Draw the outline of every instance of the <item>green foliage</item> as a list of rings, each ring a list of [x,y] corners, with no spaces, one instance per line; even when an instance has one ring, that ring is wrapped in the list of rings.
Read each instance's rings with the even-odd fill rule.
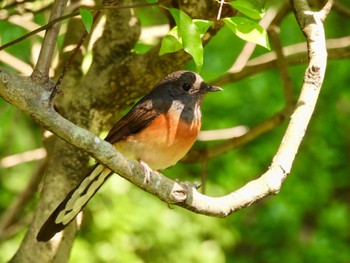
[[[235,34],[242,39],[251,42],[258,44],[268,49],[270,49],[267,32],[257,23],[253,21],[243,17],[232,17],[230,18],[225,18],[223,19],[226,24],[232,31]]]
[[[159,52],[160,55],[167,53],[175,52],[183,48],[186,52],[192,56],[194,60],[197,67],[197,71],[200,72],[203,65],[203,48],[202,44],[201,37],[211,25],[211,22],[202,20],[193,21],[187,14],[182,11],[178,9],[170,8],[169,10],[172,15],[173,16],[177,26],[170,31],[167,36],[164,37],[161,48]]]
[[[260,26],[257,22],[253,21],[261,19],[265,14],[265,10],[263,6],[258,1],[248,0],[235,0],[227,3],[230,5],[242,14],[248,17],[248,18],[237,16],[223,19],[225,23],[232,31],[236,35],[242,39],[262,46],[270,50],[270,47],[266,30]]]
[[[247,0],[235,0],[237,1],[232,1],[227,3],[236,9],[236,10],[250,18],[257,20],[262,18],[264,16],[265,12],[264,8],[261,8],[263,7],[259,5],[259,1]]]
[[[195,64],[197,72],[201,72],[203,64],[203,48],[201,39],[208,29],[212,26],[213,22],[206,20],[192,19],[184,12],[178,9],[170,8],[169,10],[175,21],[176,26],[170,30],[166,36],[162,40],[161,47],[159,53],[161,55],[168,53],[172,53],[182,49],[192,56]],[[250,18],[240,17],[236,17],[224,18],[223,20],[235,35],[244,40],[258,44],[268,49],[270,49],[267,32],[256,22],[250,19],[261,19],[264,14],[264,9],[257,6],[257,4],[253,2],[240,0],[240,1],[229,2],[229,4],[245,15]]]
[[[93,21],[93,17],[90,11],[86,9],[82,8],[81,7],[80,12],[81,18],[87,32],[90,33],[92,27]]]
[[[349,60],[334,60],[329,62],[324,83],[316,110],[295,161],[291,174],[284,183],[280,193],[265,199],[224,219],[212,218],[195,214],[175,206],[169,206],[151,195],[142,191],[116,175],[108,181],[86,207],[83,224],[73,248],[70,262],[193,262],[238,263],[273,262],[338,263],[348,262],[350,257],[350,210],[349,206],[350,180],[350,89]],[[272,69],[224,86],[224,92],[207,95],[203,104],[203,130],[245,125],[251,127],[261,122],[284,107],[283,87],[277,69]],[[280,143],[286,123],[272,131],[233,151],[209,161],[207,175],[207,194],[213,196],[228,194],[266,171]],[[32,120],[0,99],[0,160],[8,156],[41,147],[41,128]],[[228,70],[241,50],[245,42],[233,35],[227,25],[204,47],[202,76],[207,80],[213,80]],[[0,216],[4,213],[14,199],[25,187],[38,162],[29,162],[6,169],[0,166]],[[19,219],[20,232],[0,241],[0,262],[6,262],[14,254],[25,232],[25,224],[29,222],[35,205],[35,199],[26,207]],[[189,181],[200,181],[201,164],[179,164],[164,171],[167,176]],[[281,43],[285,45],[305,41],[292,13],[283,20],[281,27]],[[338,37],[350,34],[350,27],[344,27],[344,18],[331,14],[326,23],[327,36]],[[5,21],[0,21],[1,41],[5,43],[26,32]],[[5,50],[29,63],[32,39]],[[299,92],[306,64],[289,68],[295,93]],[[144,25],[160,24],[164,17],[149,14],[150,10],[136,10]],[[192,21],[201,37],[209,23],[193,19]],[[173,28],[174,42],[183,44],[183,36]],[[253,57],[266,52],[265,48],[258,46]],[[209,145],[198,141],[194,147]],[[187,67],[193,70],[197,66],[192,62]],[[242,14],[250,16],[236,7]],[[236,5],[245,1],[235,1]]]
[[[161,47],[159,53],[161,55],[168,53],[172,53],[177,51],[183,48],[184,44],[183,45],[182,34],[186,35],[187,41],[191,41],[191,37],[196,37],[200,40],[201,38],[212,24],[212,22],[205,20],[193,19],[192,21],[194,26],[196,27],[196,33],[200,34],[193,34],[193,36],[187,34],[187,30],[184,26],[180,34],[180,29],[176,26],[170,30],[168,34],[163,38]],[[199,52],[201,53],[195,52],[191,52],[197,56],[197,60],[196,64],[200,63],[203,64],[203,51]],[[191,50],[195,48],[190,45],[187,49]],[[201,46],[202,51],[204,46]],[[190,52],[187,53],[191,54]],[[178,9],[173,9],[176,10]]]

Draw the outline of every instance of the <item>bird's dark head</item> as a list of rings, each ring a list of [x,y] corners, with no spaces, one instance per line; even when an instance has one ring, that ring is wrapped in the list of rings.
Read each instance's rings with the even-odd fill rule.
[[[203,81],[203,79],[196,73],[189,71],[177,71],[172,73],[171,73],[161,80],[150,93],[141,100],[140,103],[147,103],[153,107],[158,112],[167,112],[171,109],[181,115],[182,120],[188,123],[190,123],[195,120],[200,122],[201,116],[200,108],[204,95],[210,92],[221,91],[222,89],[218,87],[209,85]]]
[[[201,97],[205,94],[209,92],[214,92],[223,90],[220,87],[212,86],[204,82],[201,76],[191,71],[180,70],[182,71],[176,71],[166,76],[158,85],[161,86],[166,86],[171,89],[171,93],[177,96],[183,94],[187,94]]]

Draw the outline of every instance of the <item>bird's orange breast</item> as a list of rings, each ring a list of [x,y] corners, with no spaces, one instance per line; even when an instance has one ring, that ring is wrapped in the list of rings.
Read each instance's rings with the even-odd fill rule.
[[[193,115],[193,119],[189,123],[180,118],[180,113],[169,114],[170,110],[166,114],[161,114],[152,121],[151,124],[136,134],[131,135],[115,144],[116,148],[128,157],[135,160],[141,160],[147,163],[153,170],[161,170],[173,165],[183,157],[187,153],[194,143],[201,128],[201,115],[199,109]]]

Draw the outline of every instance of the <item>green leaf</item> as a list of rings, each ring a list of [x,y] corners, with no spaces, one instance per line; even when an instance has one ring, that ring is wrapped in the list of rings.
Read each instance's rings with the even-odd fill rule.
[[[180,26],[176,26],[168,32],[168,34],[164,37],[162,41],[160,50],[158,55],[175,52],[182,49],[182,48],[193,57],[195,62],[197,66],[197,70],[200,71],[203,64],[203,49],[202,45],[201,38],[212,24],[211,21],[196,19],[191,20],[185,13],[181,14],[179,10],[174,12],[174,19],[176,15],[177,17],[174,21],[178,24],[179,19],[181,19],[181,15],[185,16],[184,20]],[[198,50],[191,50],[192,46],[187,44],[189,43],[191,36],[199,42],[194,44],[199,45]],[[189,31],[189,36],[188,31],[186,26],[193,26],[193,23],[197,29],[197,33],[191,34],[194,33]],[[183,43],[183,39],[182,34],[185,35],[186,41],[185,39],[186,47]],[[181,31],[181,35],[179,32]]]
[[[262,28],[259,24],[253,21],[246,18],[240,17],[233,17],[229,18],[225,18],[223,19],[225,23],[233,32],[235,34],[242,39],[251,42],[255,43],[264,47],[270,50],[270,46],[268,40],[268,36],[266,30]]]
[[[178,9],[170,8],[169,10],[172,15],[173,16],[177,26],[177,30],[179,38],[182,38],[182,44],[185,51],[192,56],[196,65],[198,73],[200,71],[203,65],[203,48],[200,34],[199,30],[192,20],[187,14],[182,11]]]
[[[159,55],[162,55],[168,53],[172,53],[182,49],[183,48],[182,41],[182,40],[178,38],[171,34],[167,34],[163,39],[161,45],[160,52],[159,50]],[[175,28],[176,30],[177,33],[177,28]]]
[[[169,31],[167,35],[163,38],[161,45],[161,47],[159,53],[161,55],[168,53],[176,52],[177,51],[182,49],[183,47],[182,40],[181,36],[180,38],[178,32],[178,28],[176,25],[174,28]],[[205,20],[193,19],[194,24],[196,25],[199,31],[200,35],[201,38],[212,24],[212,22],[210,21]]]
[[[197,19],[193,19],[193,21],[196,26],[197,27],[201,37],[203,36],[212,24],[213,23],[212,21]]]
[[[265,13],[263,8],[257,6],[256,1],[252,2],[253,1],[241,0],[235,0],[237,1],[229,2],[227,3],[230,5],[241,13],[253,19],[259,20],[260,19],[264,16]]]
[[[90,11],[86,9],[81,8],[80,11],[80,13],[82,20],[83,23],[87,32],[90,33],[92,27],[93,21],[93,17]]]

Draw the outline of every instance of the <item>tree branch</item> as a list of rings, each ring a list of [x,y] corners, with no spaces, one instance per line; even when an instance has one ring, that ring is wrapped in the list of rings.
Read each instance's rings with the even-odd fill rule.
[[[23,211],[26,204],[34,195],[37,191],[38,186],[41,181],[45,169],[47,165],[47,159],[38,163],[38,168],[36,168],[26,186],[22,192],[15,198],[6,210],[2,214],[0,221],[0,240],[6,236],[8,228],[15,224],[16,220]]]
[[[60,24],[56,23],[47,29],[45,35],[41,48],[38,60],[36,64],[35,69],[32,74],[33,81],[47,81],[49,76],[49,71],[53,54],[55,49],[58,36],[60,28]],[[51,14],[49,20],[51,21],[58,18],[62,16],[68,0],[56,0],[53,5]]]
[[[338,2],[340,1],[336,1],[334,4],[334,10],[340,14],[341,14],[347,17],[350,17],[350,9],[340,3]]]
[[[74,7],[69,9],[73,12],[63,16],[59,16],[51,20],[45,25],[38,28],[20,37],[1,46],[0,47],[0,51],[5,49],[26,39],[40,32],[50,28],[62,21],[68,19],[81,15],[79,11],[75,11],[74,10],[80,7],[83,8],[93,11],[98,11],[114,9],[127,9],[143,7],[148,7],[160,5],[169,1],[170,0],[163,0],[155,3],[145,3],[126,5],[121,5],[103,6],[105,5],[97,6],[93,7],[93,6],[78,5],[74,5],[72,6]],[[43,9],[43,10],[49,8],[54,8],[49,6],[48,6]],[[8,17],[1,17],[1,19],[5,19]],[[35,11],[39,13],[39,10]]]
[[[272,51],[257,57],[248,61],[245,67],[240,71],[230,72],[210,82],[211,85],[221,86],[231,82],[238,81],[252,75],[259,73],[263,71],[271,69],[275,67],[277,58],[275,51]],[[328,59],[333,59],[346,58],[350,57],[350,36],[340,37],[342,38],[327,39],[326,43],[328,55]],[[307,48],[306,50],[307,43],[303,42],[284,47],[282,49],[288,64],[290,65],[298,65],[302,64],[306,62],[307,54]]]
[[[269,170],[258,179],[250,182],[240,189],[225,196],[215,198],[203,195],[197,192],[195,188],[171,180],[158,173],[153,172],[149,183],[144,185],[144,169],[137,164],[127,159],[115,150],[113,146],[97,137],[91,133],[75,125],[62,117],[50,106],[49,99],[50,94],[43,85],[33,83],[30,78],[18,76],[4,69],[0,69],[0,95],[7,101],[29,114],[38,122],[68,142],[88,152],[98,160],[125,178],[168,203],[173,203],[198,213],[220,217],[226,216],[259,200],[267,195],[276,193],[280,190],[282,183],[290,171],[293,161],[310,119],[323,81],[327,58],[322,21],[325,16],[311,11],[304,1],[292,1],[294,10],[307,39],[309,56],[309,65],[306,72],[302,89],[297,105],[281,144],[281,146],[273,160]],[[40,244],[41,247],[56,245],[55,244]],[[30,229],[34,234],[35,227]]]
[[[227,216],[233,212],[249,205],[268,195],[277,193],[280,189],[282,183],[290,171],[293,161],[314,109],[323,80],[326,66],[327,57],[323,26],[317,12],[312,12],[304,2],[300,1],[296,2],[292,1],[296,16],[307,39],[310,62],[305,75],[302,90],[297,105],[278,151],[274,158],[269,170],[258,179],[250,182],[240,189],[225,196],[215,198],[203,195],[197,192],[195,188],[171,180],[156,172],[152,172],[152,176],[149,184],[144,184],[144,176],[143,168],[136,163],[126,158],[111,145],[85,130],[75,125],[62,117],[48,103],[49,93],[40,85],[33,83],[27,78],[17,76],[5,70],[0,70],[0,93],[7,101],[28,113],[37,121],[57,135],[68,142],[86,151],[99,161],[126,179],[137,185],[144,190],[156,196],[167,203],[173,203],[198,213],[220,217]],[[31,89],[30,94],[26,93],[26,89]]]
[[[268,31],[270,38],[272,44],[276,53],[277,58],[276,59],[276,65],[281,77],[285,98],[287,108],[288,107],[293,107],[295,101],[294,100],[294,93],[291,79],[288,70],[288,63],[283,52],[283,48],[279,37],[279,28],[275,25],[271,25]]]
[[[286,107],[286,108],[274,115],[268,119],[263,121],[249,130],[249,131],[240,136],[232,138],[216,145],[202,148],[191,151],[180,161],[186,163],[193,163],[202,162],[226,153],[232,150],[253,140],[263,134],[270,131],[279,125],[289,117],[292,109],[290,107]]]
[[[320,17],[320,13],[311,11],[306,0],[290,0],[297,20],[307,40],[308,48],[309,65],[305,73],[302,89],[297,104],[296,108],[292,116],[281,144],[276,155],[273,160],[270,170],[276,170],[280,176],[281,183],[289,173],[300,144],[303,138],[317,101],[318,96],[323,82],[327,61],[327,53],[324,29],[322,22],[325,16]]]

